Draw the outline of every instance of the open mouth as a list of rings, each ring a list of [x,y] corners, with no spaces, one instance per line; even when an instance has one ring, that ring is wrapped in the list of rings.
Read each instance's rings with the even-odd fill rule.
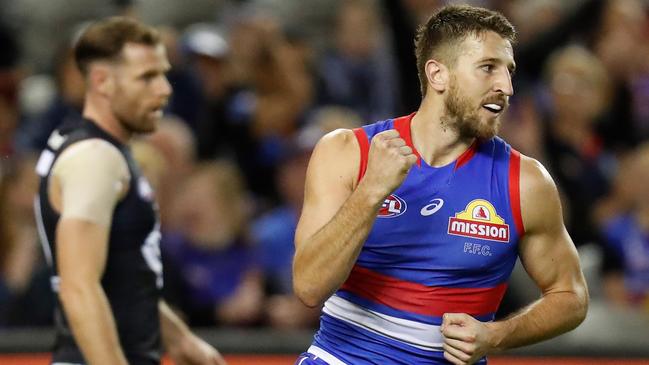
[[[504,108],[503,105],[498,104],[494,103],[486,103],[488,104],[484,104],[482,107],[492,113],[497,114],[501,113],[502,112]]]

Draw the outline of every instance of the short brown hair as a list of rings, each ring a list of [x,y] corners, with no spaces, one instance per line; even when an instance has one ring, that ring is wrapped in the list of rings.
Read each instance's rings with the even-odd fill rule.
[[[443,7],[431,15],[428,21],[417,29],[415,40],[415,52],[422,96],[426,96],[427,86],[427,78],[425,72],[425,64],[431,57],[452,65],[456,59],[456,55],[448,55],[442,50],[449,46],[457,45],[471,35],[479,35],[487,31],[492,31],[513,43],[515,41],[516,33],[514,27],[501,13],[487,9],[465,5]]]
[[[134,43],[154,46],[161,43],[160,36],[156,30],[133,19],[119,16],[114,16],[98,21],[88,26],[83,32],[76,43],[74,49],[74,56],[76,63],[82,74],[87,75],[88,66],[91,62],[99,60],[109,60],[117,58],[121,53],[123,48],[126,43]]]

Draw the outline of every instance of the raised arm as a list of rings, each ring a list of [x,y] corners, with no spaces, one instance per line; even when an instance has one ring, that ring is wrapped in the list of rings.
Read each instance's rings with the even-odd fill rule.
[[[305,187],[305,199],[295,238],[296,251],[293,266],[293,280],[295,293],[306,305],[314,307],[326,300],[347,278],[357,258],[376,217],[377,211],[387,195],[399,186],[416,160],[416,157],[394,129],[379,133],[372,140],[369,154],[367,171],[361,183],[356,186],[360,160],[359,147],[352,130],[337,130],[323,137],[314,150],[307,172]]]
[[[553,181],[541,164],[532,159],[521,156],[520,190],[521,194],[521,211],[525,228],[525,233],[519,245],[520,258],[527,272],[542,292],[542,297],[519,311],[505,320],[488,323],[482,323],[465,314],[445,314],[441,332],[445,337],[445,357],[454,364],[470,364],[487,354],[534,343],[551,338],[571,330],[578,326],[585,318],[588,305],[588,293],[575,247],[564,226],[558,193]]]
[[[73,145],[63,152],[53,167],[50,188],[52,204],[61,214],[56,233],[56,253],[58,272],[60,278],[59,297],[75,339],[87,363],[92,364],[128,364],[120,345],[114,320],[109,303],[100,282],[105,266],[108,248],[109,233],[114,207],[126,191],[129,177],[126,162],[117,149],[107,142],[98,140],[86,140]]]

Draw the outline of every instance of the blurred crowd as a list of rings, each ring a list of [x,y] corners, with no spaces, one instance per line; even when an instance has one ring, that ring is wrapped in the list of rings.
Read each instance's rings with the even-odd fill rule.
[[[34,164],[50,133],[66,119],[80,116],[85,86],[70,54],[76,35],[89,20],[116,14],[133,16],[160,28],[173,68],[168,76],[175,91],[156,133],[137,139],[131,148],[155,190],[160,207],[166,299],[194,326],[269,326],[277,328],[309,328],[316,324],[318,311],[304,307],[292,294],[291,271],[294,231],[301,208],[306,167],[311,150],[322,135],[337,128],[350,128],[413,112],[421,101],[413,47],[414,30],[433,10],[448,1],[422,0],[221,0],[102,0],[54,2],[31,0],[0,1],[0,326],[46,326],[52,324],[52,297],[46,260],[41,251],[31,204],[38,184]],[[517,28],[515,92],[499,133],[519,151],[543,162],[559,186],[567,226],[578,248],[590,247],[596,258],[590,275],[593,297],[649,315],[649,187],[649,71],[649,0],[484,0],[467,2],[502,11]],[[503,310],[517,307],[516,296],[508,296]]]

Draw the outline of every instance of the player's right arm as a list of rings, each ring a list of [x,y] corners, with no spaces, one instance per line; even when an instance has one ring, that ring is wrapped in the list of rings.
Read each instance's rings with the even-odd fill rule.
[[[296,230],[295,241],[296,249],[293,265],[293,282],[295,294],[307,305],[313,307],[319,305],[341,286],[348,276],[358,256],[376,217],[377,212],[386,197],[400,185],[417,158],[394,129],[379,133],[372,139],[365,176],[356,187],[356,180],[358,175],[360,157],[359,146],[351,130],[337,130],[323,137],[314,150],[308,167],[305,188],[305,198],[301,216]]]
[[[109,303],[101,284],[101,279],[107,258],[109,234],[114,207],[127,190],[129,175],[127,165],[123,157],[115,147],[102,140],[87,140],[76,143],[64,151],[53,166],[49,189],[52,204],[61,216],[57,226],[56,239],[56,253],[58,273],[60,278],[59,297],[75,339],[87,363],[92,364],[128,364],[120,346],[115,323]]]

